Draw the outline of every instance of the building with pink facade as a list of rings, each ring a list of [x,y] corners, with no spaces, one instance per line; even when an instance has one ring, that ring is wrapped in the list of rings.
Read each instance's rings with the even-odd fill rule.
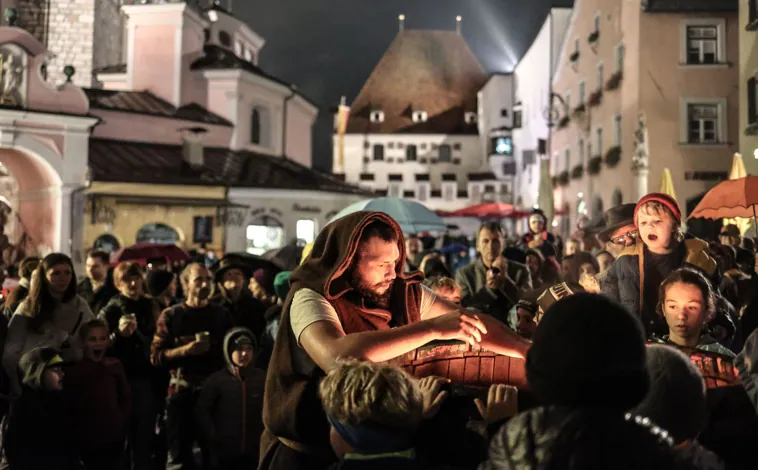
[[[71,252],[80,260],[82,251],[91,245],[114,248],[142,241],[169,241],[190,248],[203,246],[225,251],[247,251],[259,253],[297,239],[309,243],[333,213],[367,196],[366,192],[311,169],[311,129],[319,108],[295,87],[263,71],[257,61],[265,40],[217,3],[201,10],[182,2],[122,5],[116,22],[111,11],[97,6],[97,0],[76,1],[95,16],[93,22],[80,21],[85,13],[56,16],[61,6],[52,1],[44,28],[31,22],[40,20],[18,0],[17,26],[0,27],[0,56],[4,72],[0,85],[0,161],[15,184],[0,184],[1,195],[7,199],[6,227],[11,243],[23,240],[26,252],[57,250]],[[56,33],[90,27],[94,31],[80,34],[86,65],[84,72],[64,63],[62,80],[53,62]],[[120,55],[97,52],[105,45],[93,41],[102,26],[97,15],[107,15],[113,21],[111,33],[120,35]]]
[[[597,217],[606,209],[621,203],[635,202],[644,193],[658,190],[664,169],[670,169],[678,201],[685,213],[693,209],[701,195],[727,175],[738,141],[738,33],[736,0],[633,0],[629,1],[577,0],[559,59],[553,83],[553,108],[559,116],[551,132],[550,148],[556,207],[565,209],[569,215],[563,218],[561,230],[568,234],[579,216]]]

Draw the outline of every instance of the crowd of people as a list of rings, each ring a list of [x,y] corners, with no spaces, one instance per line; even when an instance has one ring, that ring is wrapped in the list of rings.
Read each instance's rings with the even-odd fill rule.
[[[549,231],[545,214],[535,209],[523,237],[509,237],[498,222],[483,223],[477,232],[473,257],[466,246],[404,233],[389,215],[357,211],[324,228],[294,271],[253,270],[244,258],[230,254],[211,264],[202,259],[178,265],[158,259],[112,264],[108,253],[92,250],[86,259],[86,276],[78,283],[70,257],[59,253],[21,261],[18,285],[6,299],[0,329],[2,352],[2,466],[11,470],[188,469],[482,469],[749,469],[758,464],[758,453],[751,445],[758,435],[758,298],[755,241],[728,224],[712,242],[682,232],[682,213],[673,197],[656,193],[607,211],[602,224],[581,227],[565,241]],[[527,387],[494,382],[490,387],[458,387],[445,377],[411,377],[396,359],[436,341],[468,343],[470,355],[484,350],[523,361]]]

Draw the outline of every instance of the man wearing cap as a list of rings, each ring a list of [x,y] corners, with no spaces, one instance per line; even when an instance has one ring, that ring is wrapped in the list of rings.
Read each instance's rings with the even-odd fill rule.
[[[261,441],[261,469],[320,470],[327,468],[337,460],[329,442],[329,425],[317,392],[320,379],[335,366],[339,358],[354,358],[376,362],[390,361],[434,340],[462,340],[498,353],[523,357],[529,344],[497,321],[460,310],[458,306],[438,297],[429,289],[421,285],[422,276],[418,273],[405,274],[405,245],[401,228],[392,218],[381,212],[360,211],[346,216],[326,226],[316,239],[312,253],[291,275],[291,291],[284,303],[280,324],[267,376],[263,417],[266,429]]]
[[[214,303],[227,309],[230,313],[234,326],[246,328],[253,332],[259,345],[266,326],[264,314],[266,309],[263,303],[252,295],[247,286],[252,274],[252,269],[236,256],[228,256],[221,259],[215,269],[214,280],[218,289],[218,295],[213,299]]]
[[[656,312],[658,300],[659,287],[668,274],[684,266],[696,268],[708,276],[715,287],[719,285],[717,263],[707,254],[708,244],[702,240],[695,238],[686,239],[681,231],[681,211],[676,200],[667,194],[659,193],[652,193],[643,197],[637,204],[634,211],[634,221],[639,235],[635,244],[625,248],[616,261],[613,268],[618,280],[620,303],[642,320],[647,334],[666,334],[668,328]]]

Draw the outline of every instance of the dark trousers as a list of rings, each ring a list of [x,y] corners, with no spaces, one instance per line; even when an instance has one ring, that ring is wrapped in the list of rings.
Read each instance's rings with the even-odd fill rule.
[[[133,404],[129,429],[128,450],[132,470],[150,469],[152,465],[152,453],[155,440],[155,427],[157,411],[154,388],[149,377],[133,378],[129,381],[133,400]]]
[[[196,404],[201,388],[187,387],[176,392],[167,398],[166,405],[166,433],[168,448],[168,456],[166,470],[193,470],[197,468],[193,452],[195,442],[199,445],[201,451],[203,464],[202,468],[206,469],[210,468],[207,446],[198,430],[195,414]]]
[[[84,470],[125,470],[125,457],[124,442],[120,441],[111,445],[95,450],[83,450],[81,454],[81,459],[84,466]]]

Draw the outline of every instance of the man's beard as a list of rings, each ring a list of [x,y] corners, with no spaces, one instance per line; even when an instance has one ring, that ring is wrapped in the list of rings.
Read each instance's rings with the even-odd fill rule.
[[[384,293],[380,294],[373,290],[372,286],[370,286],[363,282],[361,278],[357,275],[357,270],[354,270],[351,276],[350,285],[357,291],[364,301],[368,305],[386,309],[390,308],[390,300],[392,293],[392,286],[389,287]]]

